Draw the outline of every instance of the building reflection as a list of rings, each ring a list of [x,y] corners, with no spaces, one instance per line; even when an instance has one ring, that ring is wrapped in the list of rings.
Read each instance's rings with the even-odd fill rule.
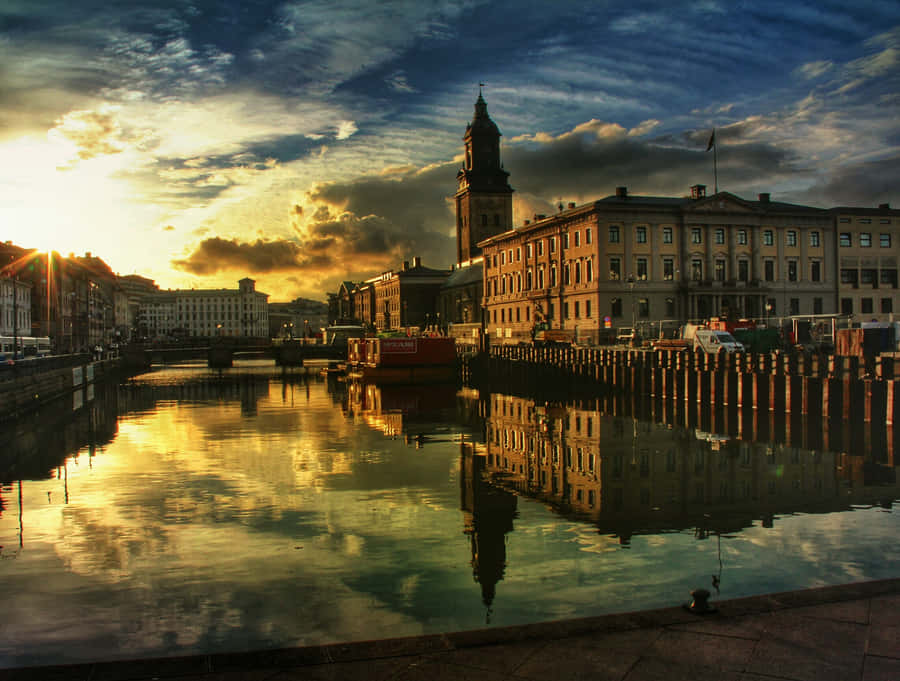
[[[486,608],[486,619],[489,624],[493,601],[496,594],[497,583],[503,579],[506,563],[506,535],[512,531],[517,509],[517,499],[515,495],[499,487],[489,484],[485,478],[485,457],[475,454],[475,446],[464,442],[461,447],[460,468],[461,508],[464,513],[464,533],[469,537],[471,552],[471,563],[474,579],[481,587],[482,601]]]
[[[695,528],[700,533],[737,531],[759,521],[769,526],[777,515],[801,512],[813,513],[845,510],[856,504],[889,504],[898,497],[896,469],[879,461],[885,458],[878,453],[850,454],[797,448],[786,444],[741,441],[701,431],[635,420],[629,417],[604,415],[593,402],[585,405],[540,404],[531,399],[498,393],[490,395],[484,466],[494,485],[547,502],[561,513],[591,520],[601,533],[617,536],[624,544],[634,535]]]

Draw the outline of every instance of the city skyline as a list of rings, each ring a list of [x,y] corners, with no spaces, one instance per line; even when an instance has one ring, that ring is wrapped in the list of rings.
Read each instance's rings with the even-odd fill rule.
[[[896,3],[757,3],[749,9],[716,2],[678,3],[453,3],[264,2],[253,5],[142,1],[121,9],[96,2],[73,7],[52,0],[41,3],[12,2],[0,10],[0,152],[6,161],[0,180],[0,213],[5,239],[24,246],[80,254],[91,250],[119,273],[151,277],[164,288],[219,288],[247,275],[275,301],[304,297],[322,300],[344,280],[361,280],[418,255],[427,267],[448,267],[455,258],[454,178],[461,161],[463,135],[482,82],[489,112],[503,134],[501,154],[514,190],[514,225],[564,203],[599,199],[625,184],[633,194],[683,196],[694,183],[714,184],[712,154],[705,153],[712,128],[716,129],[719,189],[750,197],[769,191],[775,199],[817,206],[897,204],[900,173],[896,113],[900,98],[900,10]]]

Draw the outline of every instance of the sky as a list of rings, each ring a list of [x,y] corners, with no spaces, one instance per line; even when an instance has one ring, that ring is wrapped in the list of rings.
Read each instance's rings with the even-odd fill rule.
[[[627,185],[630,195],[683,196],[692,184],[714,185],[712,152],[705,152],[712,128],[716,129],[719,189],[750,199],[766,191],[776,200],[822,207],[900,205],[900,5],[894,0],[729,1],[427,0],[200,1],[3,0],[0,17],[0,239],[25,247],[102,257],[119,275],[140,274],[167,288],[233,288],[247,275],[275,302],[301,297],[323,300],[345,280],[361,281],[420,256],[425,267],[449,267],[455,259],[454,194],[464,132],[480,89],[502,134],[501,155],[514,189],[514,225],[563,203],[592,201]]]

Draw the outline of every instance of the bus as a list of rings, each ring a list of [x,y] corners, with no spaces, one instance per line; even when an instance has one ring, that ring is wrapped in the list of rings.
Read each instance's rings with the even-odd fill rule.
[[[49,337],[19,336],[15,337],[11,336],[0,336],[0,361],[6,362],[18,359],[22,359],[30,357],[44,357],[51,354],[51,346]],[[13,351],[14,341],[16,341],[16,349],[15,354]]]

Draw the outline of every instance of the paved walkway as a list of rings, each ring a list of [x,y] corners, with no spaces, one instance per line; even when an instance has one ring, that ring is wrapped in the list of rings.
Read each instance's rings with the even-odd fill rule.
[[[900,578],[712,603],[718,612],[700,616],[678,608],[441,635],[260,652],[53,667],[0,670],[0,681],[122,681],[126,680],[233,681],[499,681],[504,680],[725,681],[900,681]]]

